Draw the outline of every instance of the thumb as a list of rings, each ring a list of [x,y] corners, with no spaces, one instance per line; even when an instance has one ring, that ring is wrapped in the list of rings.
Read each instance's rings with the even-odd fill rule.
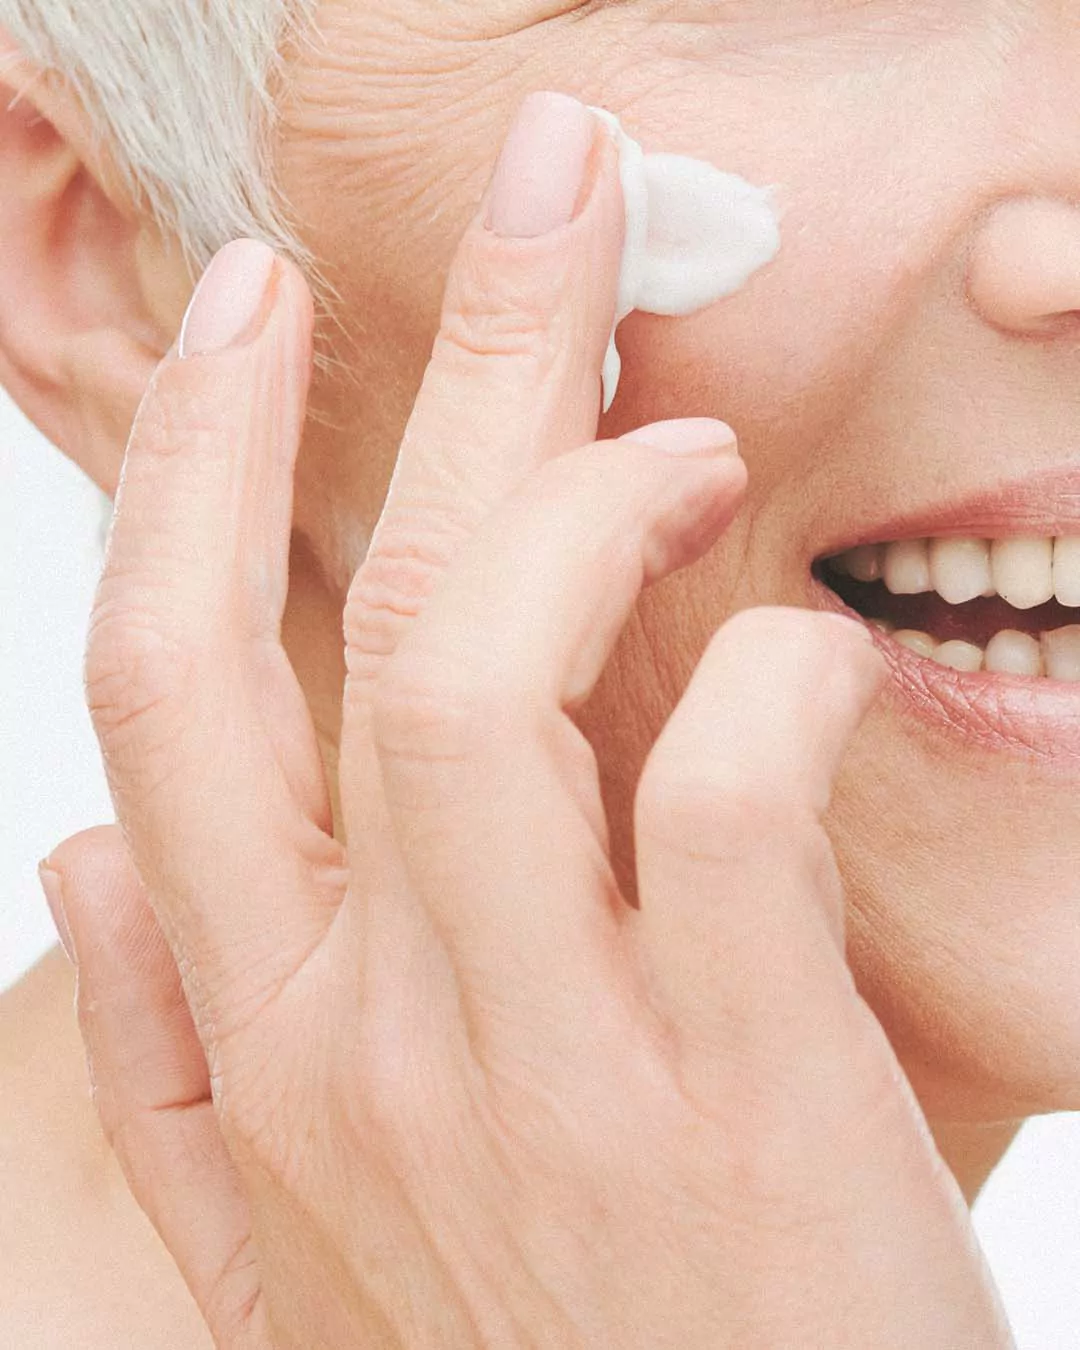
[[[220,1350],[252,1350],[262,1346],[260,1274],[253,1255],[248,1207],[217,1124],[207,1063],[182,991],[178,969],[151,908],[117,825],[85,831],[63,842],[41,866],[42,885],[77,972],[77,1013],[89,1064],[95,1105],[102,1127],[134,1197],[153,1224],[176,1263]]]

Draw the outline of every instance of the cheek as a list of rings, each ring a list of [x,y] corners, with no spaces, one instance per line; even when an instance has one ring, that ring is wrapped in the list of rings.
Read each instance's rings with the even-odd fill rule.
[[[719,416],[736,427],[758,487],[774,487],[856,410],[861,396],[917,314],[934,272],[948,269],[958,220],[972,207],[960,153],[921,166],[898,164],[887,127],[876,132],[864,123],[862,133],[845,141],[834,135],[828,155],[813,140],[781,143],[775,133],[771,142],[733,150],[734,139],[687,149],[758,184],[774,184],[782,213],[780,254],[739,293],[692,317],[675,321],[636,313],[620,327],[619,344],[624,360],[624,384],[601,432],[615,436],[646,420],[694,415]]]
[[[750,472],[747,500],[732,532],[721,547],[724,573],[740,558],[752,563],[738,599],[740,605],[784,598],[800,604],[803,596],[790,593],[791,584],[804,584],[803,543],[816,476],[828,467],[830,435],[851,416],[876,355],[883,317],[899,283],[885,261],[839,252],[839,236],[800,228],[800,210],[812,211],[808,192],[805,209],[788,182],[789,209],[783,226],[784,242],[777,259],[749,282],[745,290],[697,315],[676,321],[635,313],[619,330],[619,345],[625,368],[619,396],[600,428],[601,437],[616,436],[654,420],[693,416],[717,417],[733,426]],[[709,621],[718,620],[714,590]],[[753,526],[756,545],[748,551],[747,536]]]
[[[400,21],[370,13],[343,7],[343,31],[325,34],[330,51],[298,82],[281,154],[284,191],[297,203],[306,239],[341,293],[345,319],[358,340],[348,359],[364,388],[389,391],[356,407],[370,436],[391,445],[430,351],[450,258],[489,177],[503,131],[528,88],[557,87],[616,112],[646,148],[691,154],[776,190],[783,212],[781,254],[737,295],[685,321],[635,315],[619,330],[626,371],[619,397],[599,433],[608,437],[650,420],[687,415],[716,415],[734,424],[751,468],[751,504],[803,469],[839,422],[844,421],[952,227],[986,114],[984,98],[958,97],[959,73],[951,69],[950,95],[967,118],[943,108],[942,57],[931,48],[872,48],[868,38],[857,60],[827,41],[791,43],[777,56],[734,62],[718,38],[725,25],[713,23],[690,59],[667,49],[684,25],[629,21],[622,5],[587,21],[563,17],[495,38],[439,41],[419,29],[406,45]],[[914,123],[927,135],[903,135]]]
[[[806,455],[861,399],[871,368],[883,362],[962,250],[964,223],[978,208],[994,148],[997,92],[973,43],[965,64],[954,41],[884,44],[834,56],[831,66],[811,43],[801,57],[756,64],[751,74],[731,73],[718,52],[708,64],[653,63],[645,94],[628,99],[615,80],[606,91],[628,129],[650,149],[668,149],[702,158],[760,185],[771,185],[782,212],[780,254],[739,293],[683,321],[634,314],[620,329],[626,383],[603,431],[612,435],[653,417],[714,414],[732,422],[755,461],[750,467],[759,483],[782,477],[795,454]]]

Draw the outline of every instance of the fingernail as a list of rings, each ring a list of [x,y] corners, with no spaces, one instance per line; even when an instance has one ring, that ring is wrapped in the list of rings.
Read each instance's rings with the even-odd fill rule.
[[[226,245],[214,257],[194,292],[181,328],[178,349],[180,359],[228,348],[255,337],[261,325],[256,328],[276,258],[274,251],[262,242],[241,238]]]
[[[59,937],[64,950],[70,961],[75,964],[74,946],[63,903],[61,876],[43,861],[38,867],[38,875]]]
[[[531,93],[523,102],[505,141],[492,179],[486,221],[487,228],[501,237],[536,238],[569,223],[576,215],[592,147],[597,135],[598,121],[581,102],[569,96],[552,92]]]
[[[624,435],[621,440],[638,442],[674,455],[737,454],[737,437],[730,427],[719,419],[703,418],[689,418],[656,422]]]

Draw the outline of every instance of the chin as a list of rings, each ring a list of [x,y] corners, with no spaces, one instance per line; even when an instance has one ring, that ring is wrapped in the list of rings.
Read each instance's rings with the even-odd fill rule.
[[[1080,476],[1071,465],[1005,481],[994,478],[958,497],[896,515],[862,492],[846,523],[825,524],[796,564],[803,579],[797,603],[857,619],[866,625],[889,667],[886,688],[855,739],[836,788],[828,825],[848,891],[848,956],[860,991],[880,1019],[928,1115],[955,1120],[996,1120],[1080,1108]]]
[[[975,747],[958,747],[952,725],[933,727],[912,713],[899,676],[864,723],[845,764],[827,821],[847,888],[847,955],[860,992],[881,1022],[928,1116],[957,1121],[1003,1120],[1080,1108],[1080,824],[1074,797],[1059,780],[1060,764],[1049,782],[1040,761],[975,739]]]

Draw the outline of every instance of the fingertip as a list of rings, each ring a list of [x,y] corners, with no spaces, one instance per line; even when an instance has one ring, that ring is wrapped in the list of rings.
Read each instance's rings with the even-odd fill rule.
[[[737,456],[739,452],[736,434],[731,427],[718,419],[703,417],[664,420],[636,429],[620,437],[620,441],[644,444],[676,456],[721,455]]]
[[[242,238],[230,242],[217,251],[195,285],[176,336],[160,361],[159,374],[167,370],[200,372],[199,377],[186,379],[184,388],[195,388],[204,371],[214,371],[217,361],[276,346],[274,339],[290,332],[299,337],[301,347],[312,342],[315,325],[315,301],[310,281],[297,263],[258,240]]]
[[[195,289],[185,315],[177,342],[177,358],[181,360],[248,344],[260,335],[273,308],[276,295],[277,255],[268,245],[254,239],[239,239],[226,244],[214,256]]]
[[[844,632],[848,635],[843,639],[853,643],[860,642],[864,645],[873,645],[873,636],[869,629],[860,621],[842,614],[829,613],[821,616],[823,620],[832,625],[834,632]]]
[[[643,545],[644,582],[651,584],[699,560],[715,545],[729,527],[741,504],[747,480],[745,465],[736,454],[702,450],[676,454],[676,463],[658,466],[655,460],[642,466],[649,469],[651,476],[662,469],[660,490],[655,501],[653,518]],[[625,451],[633,441],[616,442]],[[649,446],[654,452],[661,447]]]
[[[38,866],[39,879],[63,949],[87,986],[96,986],[102,971],[114,973],[123,968],[126,957],[146,944],[143,931],[149,910],[141,883],[120,827],[115,824],[87,828],[59,843]]]
[[[92,827],[70,836],[55,847],[39,865],[39,871],[45,870],[62,877],[85,879],[111,875],[119,864],[128,865],[128,853],[121,829],[117,823]]]
[[[119,824],[92,827],[61,842],[39,865],[39,877],[61,938],[71,960],[89,941],[91,950],[121,947],[147,907],[142,884]]]
[[[479,213],[485,227],[501,238],[526,239],[541,237],[573,221],[589,197],[589,171],[600,130],[598,121],[578,99],[553,91],[535,91],[525,97],[506,136],[486,196],[486,207]]]
[[[69,923],[67,918],[63,887],[63,877],[61,873],[50,867],[43,860],[38,866],[38,877],[63,949],[72,965],[77,965],[77,959]]]
[[[877,641],[874,631],[860,620],[839,614],[828,614],[820,616],[829,623],[829,638],[841,643],[847,669],[851,672],[856,687],[854,693],[859,696],[869,705],[879,693],[887,675],[888,667]]]
[[[812,703],[817,709],[821,723],[834,718],[844,737],[852,732],[879,693],[888,669],[870,630],[859,621],[843,615],[817,612],[797,607],[763,606],[748,608],[731,617],[717,635],[730,659],[750,669],[765,669],[801,703]]]

